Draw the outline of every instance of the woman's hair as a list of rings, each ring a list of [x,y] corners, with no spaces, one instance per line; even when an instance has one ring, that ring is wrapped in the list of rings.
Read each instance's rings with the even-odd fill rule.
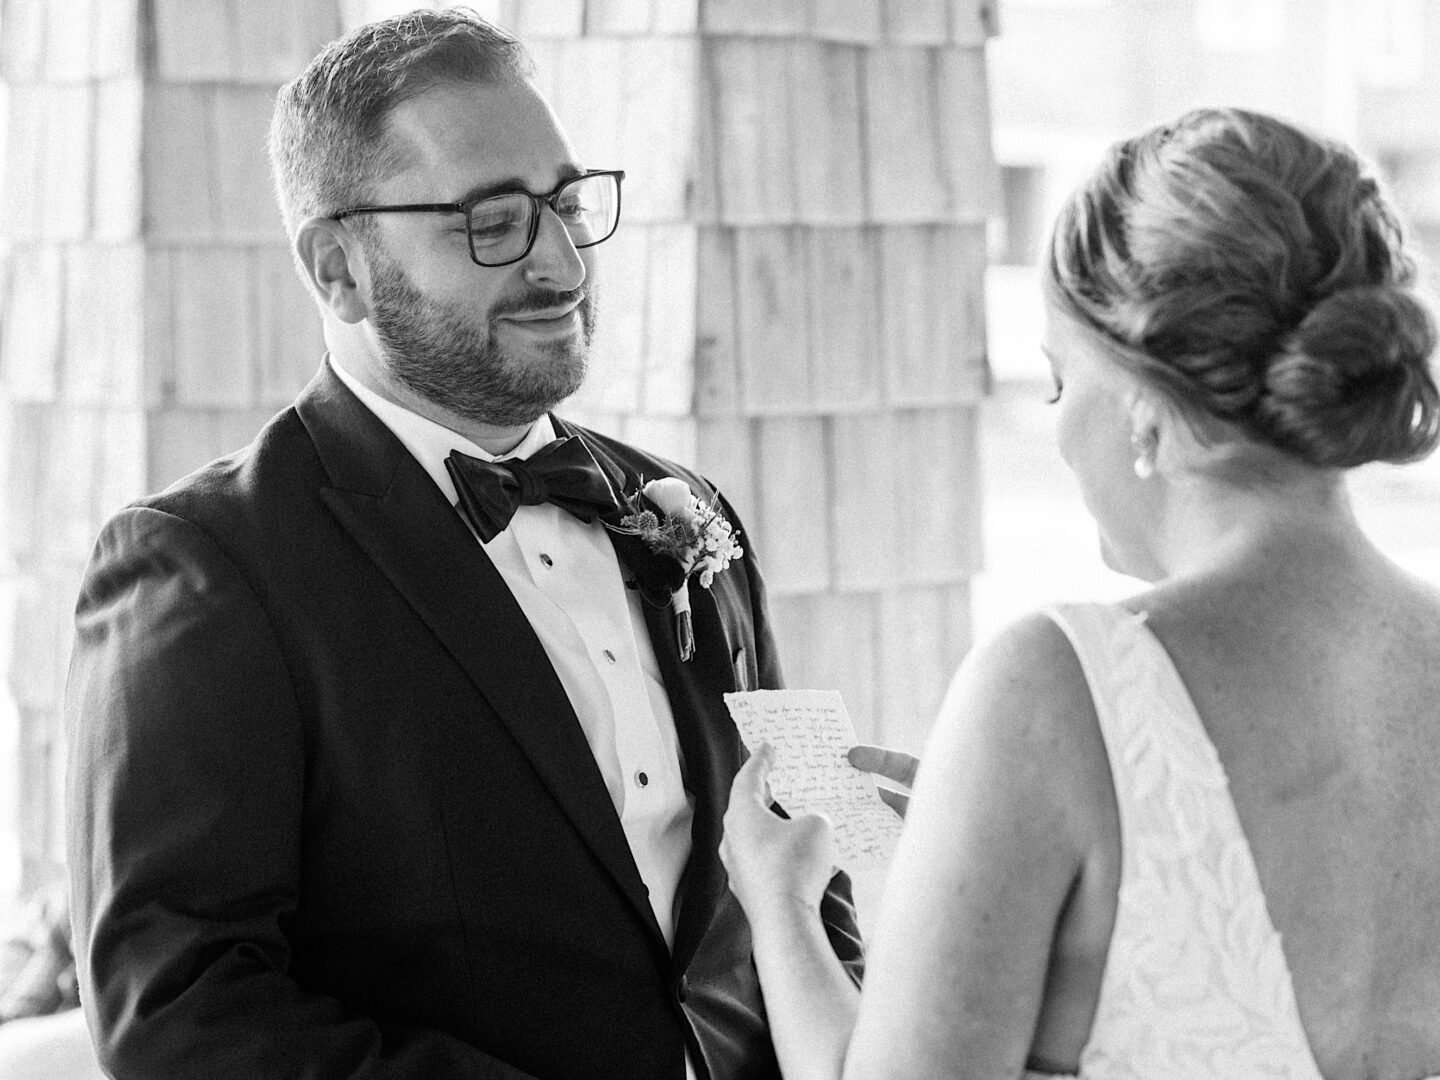
[[[371,186],[400,167],[386,123],[392,109],[441,82],[493,82],[526,79],[534,70],[527,53],[516,38],[464,8],[437,10],[421,9],[362,26],[325,47],[298,77],[280,89],[272,116],[269,145],[275,189],[288,232],[292,237],[300,221],[312,215],[328,215],[366,200]]]
[[[1428,362],[1437,340],[1433,316],[1414,290],[1416,266],[1403,249],[1400,225],[1377,184],[1350,149],[1261,114],[1229,109],[1200,109],[1113,147],[1097,171],[1064,205],[1053,231],[1043,277],[1050,303],[1109,339],[1112,355],[1194,417],[1224,420],[1252,438],[1319,467],[1348,467],[1372,461],[1410,461],[1431,451],[1440,437],[1440,396]]]

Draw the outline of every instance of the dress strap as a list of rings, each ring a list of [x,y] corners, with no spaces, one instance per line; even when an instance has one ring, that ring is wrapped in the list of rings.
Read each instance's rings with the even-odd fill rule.
[[[1056,606],[1046,612],[1067,636],[1084,671],[1110,764],[1121,827],[1122,866],[1117,911],[1090,1040],[1081,1055],[1081,1076],[1094,1080],[1235,1076],[1322,1080],[1301,1024],[1290,974],[1230,792],[1226,772],[1173,662],[1140,614],[1111,603]]]

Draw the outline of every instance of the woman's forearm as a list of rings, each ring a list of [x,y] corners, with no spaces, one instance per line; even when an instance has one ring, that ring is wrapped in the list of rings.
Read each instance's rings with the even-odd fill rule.
[[[781,899],[770,904],[752,920],[755,962],[760,976],[773,1041],[785,1080],[840,1080],[847,1050],[854,1027],[861,995],[831,947],[816,905],[797,899]]]

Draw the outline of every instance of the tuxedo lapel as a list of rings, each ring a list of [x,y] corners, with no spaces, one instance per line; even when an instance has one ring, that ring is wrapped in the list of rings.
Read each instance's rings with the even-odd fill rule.
[[[738,689],[730,647],[715,593],[693,581],[689,584],[695,645],[692,659],[682,662],[671,604],[646,596],[640,604],[671,707],[684,766],[686,786],[695,800],[692,828],[692,852],[680,884],[680,913],[673,949],[676,966],[683,969],[703,938],[726,879],[717,854],[731,781],[745,753],[722,696]],[[619,480],[621,495],[638,491],[642,480],[658,479],[661,473],[642,477],[639,471],[590,438],[586,441],[600,466]],[[647,557],[638,538],[612,532],[611,538],[621,562]],[[556,421],[557,432],[586,436]],[[717,577],[715,590],[729,585]]]
[[[742,760],[743,748],[722,696],[737,689],[730,651],[714,594],[692,582],[690,589],[696,652],[689,661],[681,661],[672,610],[644,603],[645,617],[673,713],[679,746],[684,757],[686,783],[695,800],[692,828],[692,852],[680,885],[681,902],[673,952],[677,966],[683,968],[699,945],[726,881],[717,853],[731,781]]]
[[[572,706],[542,646],[503,579],[435,484],[394,435],[331,373],[327,364],[296,405],[334,482],[320,495],[339,521],[469,675],[476,688],[504,724],[569,820],[657,936],[660,931],[615,809]]]

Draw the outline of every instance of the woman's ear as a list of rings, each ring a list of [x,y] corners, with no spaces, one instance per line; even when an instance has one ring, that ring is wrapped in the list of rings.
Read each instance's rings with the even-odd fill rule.
[[[353,233],[341,222],[329,218],[312,217],[301,223],[295,238],[295,251],[308,283],[324,309],[345,324],[361,323],[368,315],[368,271],[363,252]]]
[[[1159,467],[1162,448],[1174,440],[1169,437],[1164,411],[1154,397],[1142,388],[1136,388],[1129,394],[1126,402],[1130,425],[1130,442],[1135,455],[1134,470],[1138,478],[1145,480],[1154,475]]]

